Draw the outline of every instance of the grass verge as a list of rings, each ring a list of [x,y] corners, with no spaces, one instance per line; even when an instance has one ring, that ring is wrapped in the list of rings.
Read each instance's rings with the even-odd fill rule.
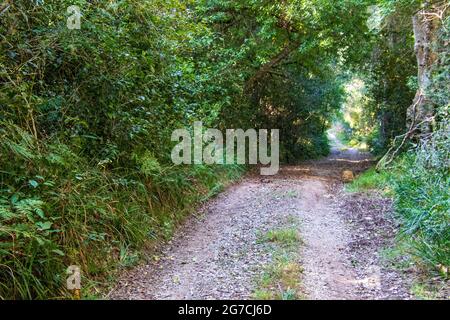
[[[296,300],[302,298],[301,287],[301,280],[303,269],[299,262],[299,249],[301,244],[301,240],[296,226],[267,231],[269,232],[261,236],[259,241],[267,244],[272,254],[272,262],[264,268],[261,276],[256,282],[256,288],[253,293],[253,298],[257,300]]]
[[[65,299],[73,297],[66,289],[66,269],[73,264],[81,268],[82,298],[99,298],[113,281],[118,271],[134,265],[157,244],[171,237],[177,225],[195,209],[197,205],[218,193],[226,184],[239,178],[245,168],[236,165],[218,166],[176,166],[161,164],[148,152],[142,152],[126,169],[111,161],[93,162],[76,152],[74,148],[57,141],[38,141],[29,134],[17,127],[10,126],[8,133],[0,143],[0,154],[7,156],[0,158],[0,167],[9,167],[8,171],[0,171],[0,299]]]
[[[354,192],[363,192],[374,190],[381,192],[385,196],[390,196],[394,201],[395,216],[400,226],[396,247],[391,251],[391,255],[395,253],[395,260],[400,262],[396,265],[404,270],[406,262],[408,268],[414,267],[422,279],[418,279],[412,290],[416,292],[419,298],[431,290],[429,281],[430,277],[436,279],[435,283],[438,287],[449,279],[450,259],[450,213],[449,200],[450,180],[447,168],[434,159],[432,164],[426,154],[415,154],[410,152],[397,159],[391,168],[378,171],[371,169],[367,171],[346,187],[347,191]],[[436,291],[442,292],[441,288]],[[430,293],[429,297],[435,295]]]

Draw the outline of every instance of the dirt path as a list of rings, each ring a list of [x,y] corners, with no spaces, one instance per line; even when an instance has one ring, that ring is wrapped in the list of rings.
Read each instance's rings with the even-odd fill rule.
[[[352,149],[341,151],[336,147],[330,156],[324,160],[309,162],[296,166],[284,166],[277,176],[263,179],[259,176],[249,176],[214,199],[201,211],[198,217],[190,219],[179,231],[172,242],[167,245],[160,254],[160,258],[139,267],[124,275],[116,289],[109,294],[111,299],[250,299],[255,288],[255,279],[260,276],[263,269],[273,258],[265,243],[257,240],[260,235],[284,225],[293,217],[299,221],[298,227],[303,243],[299,249],[303,269],[302,280],[304,295],[310,299],[370,299],[409,298],[406,282],[399,273],[382,263],[380,249],[391,242],[395,229],[388,215],[390,207],[384,198],[364,197],[344,194],[340,178],[342,170],[349,169],[357,173],[368,167],[371,163],[368,155]]]

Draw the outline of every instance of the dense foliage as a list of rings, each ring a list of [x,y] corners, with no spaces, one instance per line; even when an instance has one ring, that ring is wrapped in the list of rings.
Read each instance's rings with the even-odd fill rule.
[[[343,82],[338,76],[341,69],[359,59],[364,54],[352,44],[367,39],[366,19],[367,19],[366,1],[314,1],[273,1],[263,0],[249,1],[235,0],[231,1],[211,0],[202,2],[198,9],[201,13],[204,21],[214,31],[223,47],[222,54],[226,54],[227,68],[234,78],[234,87],[238,87],[240,94],[234,97],[229,106],[222,109],[221,117],[229,127],[276,128],[281,129],[281,158],[286,162],[294,162],[302,159],[320,156],[328,154],[328,142],[325,134],[331,123],[330,118],[339,110],[343,96],[342,86]]]
[[[92,279],[107,272],[114,265],[127,265],[136,260],[135,249],[168,235],[191,205],[220,190],[223,182],[238,175],[241,169],[234,166],[215,168],[202,166],[190,167],[174,167],[169,161],[171,147],[170,133],[198,118],[211,125],[217,122],[216,112],[227,103],[228,95],[224,92],[218,70],[196,58],[207,59],[206,47],[212,36],[210,31],[187,14],[186,6],[176,1],[146,1],[94,2],[78,1],[83,13],[82,30],[69,30],[66,26],[66,8],[74,2],[57,0],[43,3],[31,1],[14,1],[3,14],[0,26],[1,35],[0,76],[2,87],[0,94],[0,182],[0,297],[63,297],[65,267],[72,264],[83,266],[83,274]]]
[[[388,149],[393,138],[405,132],[406,124],[406,110],[411,104],[417,89],[417,64],[414,49],[414,39],[411,15],[412,11],[410,7],[398,4],[393,7],[393,1],[372,11],[373,19],[371,26],[372,40],[367,49],[370,53],[357,73],[353,75],[353,82],[357,84],[353,86],[350,97],[355,97],[350,103],[346,103],[343,110],[347,115],[345,123],[349,129],[348,138],[360,142],[367,143],[373,153],[379,155]]]

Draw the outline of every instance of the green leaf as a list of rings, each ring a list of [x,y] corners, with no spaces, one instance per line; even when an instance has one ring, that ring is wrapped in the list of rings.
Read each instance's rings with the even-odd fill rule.
[[[10,198],[12,204],[16,204],[18,202],[19,198],[20,197],[16,194],[14,194],[11,198],[11,200]]]
[[[45,218],[45,216],[43,210],[39,208],[36,208],[35,211],[37,215],[43,219]]]
[[[44,222],[36,222],[35,225],[41,230],[47,230],[51,228],[52,224],[52,222],[48,221]]]
[[[62,251],[58,249],[55,249],[51,251],[61,256],[65,256],[65,253]]]
[[[29,185],[34,188],[37,188],[39,184],[37,181],[33,180],[29,180]]]

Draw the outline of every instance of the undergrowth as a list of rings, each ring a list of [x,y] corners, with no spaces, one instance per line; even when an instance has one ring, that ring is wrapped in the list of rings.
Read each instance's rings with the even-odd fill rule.
[[[66,269],[69,265],[79,265],[82,271],[83,295],[91,295],[105,284],[114,269],[132,266],[139,258],[139,250],[171,236],[177,224],[200,202],[216,194],[226,183],[239,177],[243,168],[235,165],[217,166],[165,167],[150,157],[140,159],[134,168],[124,168],[106,169],[104,162],[92,163],[80,155],[69,146],[58,141],[38,141],[31,135],[14,125],[3,123],[0,129],[1,168],[8,166],[9,171],[0,171],[1,192],[0,201],[0,298],[42,299],[47,298],[67,298],[68,294],[65,289]]]
[[[399,236],[406,252],[410,254],[421,264],[432,270],[439,271],[444,278],[448,277],[448,266],[450,266],[450,181],[447,162],[448,162],[448,152],[441,154],[441,158],[434,157],[435,165],[431,164],[431,154],[437,155],[437,151],[432,153],[426,150],[412,150],[397,160],[392,168],[378,171],[374,169],[369,170],[356,179],[347,189],[352,192],[362,192],[370,190],[377,190],[388,196],[393,197],[396,217],[401,224],[401,231]],[[448,139],[441,136],[436,139]]]

